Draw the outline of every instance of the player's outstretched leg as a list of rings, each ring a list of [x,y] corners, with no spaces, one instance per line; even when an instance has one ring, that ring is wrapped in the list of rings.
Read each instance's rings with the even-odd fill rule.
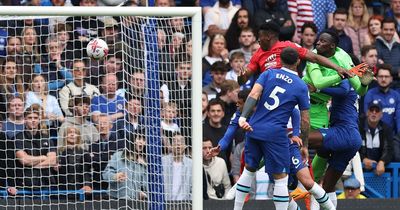
[[[288,209],[289,201],[289,194],[287,185],[288,183],[288,175],[285,173],[281,173],[283,174],[274,174],[274,180],[275,184],[273,196],[273,200],[275,205],[276,210],[286,210]]]
[[[327,164],[327,159],[321,157],[317,154],[316,154],[313,159],[312,164],[313,171],[315,183],[316,181],[318,184],[325,171]]]
[[[236,185],[236,192],[235,199],[234,210],[242,210],[244,203],[246,195],[249,193],[252,183],[253,179],[254,181],[255,172],[253,172],[245,168],[244,168],[243,172],[240,177]]]
[[[312,194],[315,199],[324,209],[329,210],[334,210],[336,209],[333,203],[330,199],[330,198],[323,188],[320,186],[315,182],[313,180],[308,169],[304,168],[300,170],[296,174],[299,180],[308,191]]]

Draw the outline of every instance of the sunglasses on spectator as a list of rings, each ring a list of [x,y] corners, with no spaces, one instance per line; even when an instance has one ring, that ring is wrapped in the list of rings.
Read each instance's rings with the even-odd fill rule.
[[[379,113],[381,110],[377,107],[373,107],[369,108],[370,113],[371,112],[374,112]]]

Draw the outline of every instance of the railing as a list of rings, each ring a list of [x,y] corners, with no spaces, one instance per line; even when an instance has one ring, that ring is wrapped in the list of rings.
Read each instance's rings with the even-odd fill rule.
[[[391,163],[387,165],[385,169],[385,173],[378,177],[374,172],[364,172],[365,186],[365,192],[366,196],[373,198],[399,198],[399,186],[400,182],[399,178],[400,162],[394,162],[396,163]]]

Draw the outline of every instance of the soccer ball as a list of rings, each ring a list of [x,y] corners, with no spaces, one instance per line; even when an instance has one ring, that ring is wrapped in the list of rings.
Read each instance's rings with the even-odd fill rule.
[[[91,58],[96,60],[103,59],[108,55],[108,47],[107,43],[104,40],[97,38],[93,39],[88,43],[88,44],[86,48],[87,55]]]

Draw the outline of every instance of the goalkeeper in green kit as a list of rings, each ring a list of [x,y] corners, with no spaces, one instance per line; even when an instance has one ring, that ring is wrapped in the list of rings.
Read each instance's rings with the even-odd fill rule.
[[[311,129],[316,130],[322,128],[327,128],[329,124],[329,116],[327,104],[331,97],[331,96],[319,92],[319,90],[325,88],[337,85],[341,82],[342,78],[333,70],[317,64],[308,62],[306,69],[306,74],[302,79],[309,85],[312,90],[310,94],[310,113]],[[357,75],[361,76],[364,71],[368,68],[365,64],[361,64],[355,68],[350,56],[343,50],[337,47],[339,40],[337,33],[330,30],[326,30],[321,33],[316,46],[316,51],[318,54],[328,58],[332,62],[345,69],[351,69],[351,72]],[[325,171],[327,160],[316,155],[312,162],[312,167],[315,181],[318,183]],[[368,86],[362,84],[358,76],[355,76],[349,79],[350,84],[359,95],[363,95],[367,92]]]

